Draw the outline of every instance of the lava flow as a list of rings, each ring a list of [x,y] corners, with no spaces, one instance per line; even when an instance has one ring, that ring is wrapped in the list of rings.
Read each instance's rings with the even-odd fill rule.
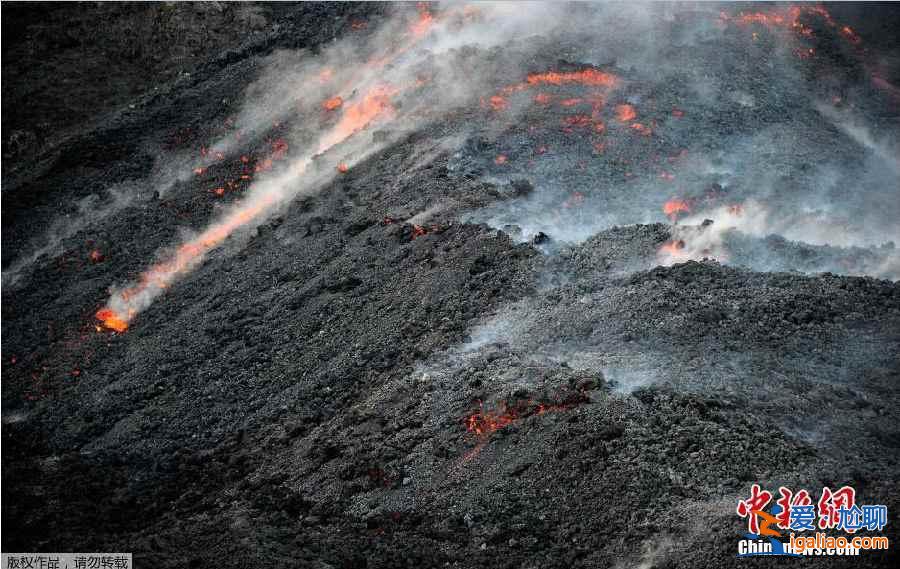
[[[137,283],[113,294],[106,305],[95,314],[107,329],[123,333],[135,315],[145,308],[175,280],[192,269],[213,249],[238,230],[262,219],[276,207],[295,195],[283,188],[285,184],[272,183],[259,187],[258,191],[235,205],[230,212],[195,238],[179,246],[170,259],[153,265],[140,276]],[[364,129],[377,120],[390,119],[395,114],[389,98],[399,91],[387,85],[380,85],[373,88],[355,103],[342,105],[342,114],[335,125],[321,138],[314,155],[320,155]],[[285,175],[292,180],[304,174],[311,162],[312,157],[302,157],[294,162]]]
[[[464,421],[467,431],[476,435],[485,437],[518,421],[534,415],[542,415],[549,412],[560,412],[570,410],[581,404],[589,402],[587,396],[582,393],[574,393],[557,402],[537,402],[530,400],[519,399],[510,404],[505,401],[501,401],[498,407],[492,410],[485,410],[483,403],[479,401],[479,409],[466,417]]]

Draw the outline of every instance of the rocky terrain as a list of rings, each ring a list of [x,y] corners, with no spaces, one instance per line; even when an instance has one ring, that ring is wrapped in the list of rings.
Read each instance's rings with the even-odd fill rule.
[[[572,7],[535,16],[495,20],[491,9],[354,3],[31,6],[4,3],[2,249],[3,551],[133,551],[137,567],[728,567],[751,562],[780,567],[796,559],[737,559],[736,543],[748,529],[734,509],[755,482],[768,489],[855,486],[858,502],[888,505],[887,536],[896,541],[900,448],[900,315],[897,134],[900,70],[895,7],[826,5],[826,14],[776,5]],[[309,110],[292,103],[272,119],[285,94],[317,92],[307,62],[380,63],[340,47],[381,49],[380,31],[399,20],[406,31],[375,75],[410,79],[390,94],[391,118],[355,129],[334,147],[319,143],[308,170],[317,182],[279,174],[305,163],[298,149],[334,124],[327,113],[349,113],[363,89],[352,83],[330,109],[327,90]],[[160,286],[152,273],[230,211],[240,211],[270,179],[283,180],[289,200],[222,239]],[[160,291],[117,323],[97,316],[148,283]],[[895,566],[895,550],[816,560],[827,566]],[[480,36],[481,24],[498,31],[496,44],[479,45]],[[461,28],[439,28],[458,15]]]

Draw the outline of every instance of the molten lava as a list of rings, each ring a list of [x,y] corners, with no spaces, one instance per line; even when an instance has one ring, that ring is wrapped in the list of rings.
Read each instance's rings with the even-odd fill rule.
[[[107,305],[95,315],[107,328],[120,332],[126,330],[131,319],[179,277],[194,268],[213,249],[239,229],[262,219],[288,196],[278,191],[267,191],[251,197],[235,205],[227,214],[196,237],[179,246],[170,259],[151,266],[139,278],[137,283],[112,295]],[[398,91],[390,86],[382,85],[374,88],[355,102],[342,106],[342,113],[336,124],[321,138],[315,154],[319,155],[346,140],[378,119],[392,117],[395,112],[389,98]],[[291,176],[299,176],[304,174],[313,157],[305,157],[292,164]],[[287,144],[279,139],[273,143],[273,150],[269,160],[284,157],[287,152]],[[270,163],[261,166],[272,167]]]
[[[319,146],[317,154],[320,154],[366,127],[377,118],[389,118],[393,116],[394,110],[390,100],[399,90],[387,85],[381,85],[373,88],[360,100],[346,106],[340,119],[329,134],[324,137]]]
[[[675,257],[679,257],[683,255],[683,251],[687,245],[684,240],[679,239],[667,242],[660,247],[659,253],[663,255],[667,255]]]
[[[495,95],[489,98],[489,104],[492,109],[496,111],[502,111],[506,109],[508,105],[507,100],[503,97],[499,95]]]
[[[336,96],[326,100],[322,104],[323,108],[328,111],[333,111],[339,109],[343,104],[343,100],[341,96]]]
[[[98,320],[102,321],[103,325],[109,329],[120,333],[125,331],[128,327],[128,320],[122,317],[109,308],[104,308],[99,310],[96,314]]]
[[[808,24],[811,20],[816,19],[827,27],[835,30],[839,36],[855,46],[861,43],[861,38],[848,26],[842,26],[836,22],[829,12],[821,5],[804,4],[790,6],[786,8],[774,8],[768,11],[748,12],[742,11],[735,15],[730,15],[724,12],[720,13],[720,20],[725,23],[733,23],[740,26],[747,27],[751,26],[764,27],[772,31],[793,34],[802,39],[808,39],[814,37],[814,29]],[[815,52],[806,48],[801,48],[793,52],[801,58],[811,57]],[[758,38],[758,33],[754,31],[752,35],[755,42]]]
[[[684,200],[674,198],[667,201],[663,206],[663,210],[665,214],[671,221],[675,222],[679,216],[679,214],[690,212],[690,207],[688,202]]]
[[[492,410],[485,410],[483,403],[479,401],[479,409],[466,417],[464,421],[467,431],[481,437],[485,437],[518,421],[531,416],[540,415],[550,412],[558,412],[570,410],[579,405],[590,401],[586,394],[580,392],[569,394],[561,400],[556,402],[543,402],[531,400],[518,399],[511,404],[505,401],[501,401],[497,408]]]
[[[593,69],[586,69],[581,71],[563,72],[548,71],[550,72],[528,74],[526,81],[527,85],[531,86],[535,86],[544,84],[549,85],[554,85],[579,84],[587,86],[602,87],[614,87],[617,83],[618,79],[615,75],[603,72]]]
[[[416,38],[420,38],[426,35],[431,29],[434,23],[434,17],[430,11],[427,2],[420,2],[417,4],[418,14],[418,18],[410,27],[410,34]]]
[[[621,122],[629,122],[634,120],[637,115],[635,110],[633,106],[629,104],[622,104],[616,106],[616,118]]]

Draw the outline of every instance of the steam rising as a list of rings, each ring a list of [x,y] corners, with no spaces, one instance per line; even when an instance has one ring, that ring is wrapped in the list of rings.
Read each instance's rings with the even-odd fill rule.
[[[135,283],[114,290],[108,304],[96,314],[110,329],[123,331],[138,313],[145,309],[174,282],[201,264],[206,256],[233,235],[257,227],[298,196],[318,191],[337,175],[396,141],[401,134],[419,129],[463,105],[470,105],[485,88],[485,79],[471,74],[465,66],[465,55],[457,52],[459,47],[474,43],[501,44],[533,25],[543,14],[558,10],[549,6],[533,11],[520,11],[509,5],[489,5],[475,9],[451,6],[434,15],[426,5],[420,5],[417,14],[399,13],[365,40],[345,39],[318,53],[277,53],[261,80],[248,89],[246,105],[239,115],[235,126],[254,136],[265,132],[274,121],[287,120],[293,125],[290,163],[278,172],[251,185],[245,198],[233,205],[205,230],[161,256],[162,260],[148,268]],[[224,155],[236,150],[233,139],[224,139],[212,145],[212,155]]]
[[[290,150],[284,166],[256,178],[243,199],[233,204],[205,229],[166,251],[133,283],[114,289],[99,317],[112,329],[122,330],[172,284],[198,266],[215,249],[265,222],[297,197],[321,190],[334,178],[410,133],[456,120],[452,137],[445,128],[438,135],[448,141],[463,136],[448,167],[458,176],[501,184],[525,177],[535,191],[468,214],[467,220],[489,223],[525,241],[541,231],[557,242],[578,242],[615,225],[673,221],[672,238],[647,265],[711,257],[761,270],[826,270],[897,278],[900,263],[891,243],[900,240],[896,133],[876,130],[859,113],[832,102],[825,91],[813,92],[803,74],[807,60],[815,56],[814,41],[830,41],[851,58],[863,59],[862,39],[820,7],[768,6],[758,14],[737,13],[727,7],[642,4],[575,5],[497,3],[493,4],[402,7],[363,34],[352,34],[319,51],[282,51],[271,56],[258,81],[249,87],[234,126],[251,141],[267,134],[274,123],[286,125]],[[817,249],[820,263],[802,262],[770,252],[771,235]],[[225,137],[211,145],[210,156],[230,156],[240,150],[234,137]],[[723,46],[747,52],[747,62],[736,63],[721,57]],[[480,109],[490,112],[488,124],[454,115]],[[528,124],[562,125],[555,130],[537,131]],[[685,205],[669,212],[663,206],[674,199]],[[447,206],[437,202],[418,222]],[[164,188],[185,176],[183,172],[158,185]]]

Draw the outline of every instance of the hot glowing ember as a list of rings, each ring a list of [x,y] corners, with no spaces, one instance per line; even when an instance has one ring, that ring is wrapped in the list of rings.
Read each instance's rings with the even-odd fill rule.
[[[346,163],[342,162],[337,165],[337,171],[341,173],[345,173],[349,171],[349,167]]]
[[[94,263],[98,263],[103,261],[106,257],[98,250],[96,249],[91,251],[89,256],[90,260]]]
[[[391,118],[395,111],[389,99],[399,91],[395,88],[387,85],[381,85],[371,89],[362,99],[346,106],[341,117],[330,133],[324,137],[320,144],[317,154],[321,153],[339,143],[365,127],[378,118]]]
[[[572,127],[579,127],[588,126],[592,124],[592,120],[590,116],[584,115],[574,115],[563,118],[563,124]]]
[[[211,250],[217,247],[237,230],[262,219],[291,194],[274,191],[260,192],[234,205],[230,211],[195,238],[179,246],[169,259],[151,266],[139,278],[137,283],[123,290],[114,293],[106,306],[96,314],[106,327],[120,332],[127,329],[128,323],[138,312],[146,307],[178,278],[198,265]],[[398,90],[383,84],[372,89],[356,101],[342,106],[341,116],[333,127],[321,137],[315,154],[319,155],[346,140],[378,119],[393,117],[394,110],[389,98]],[[283,140],[276,140],[272,145],[273,149],[269,158],[261,164],[257,164],[257,172],[271,167],[271,161],[286,156],[288,146]],[[294,177],[303,176],[313,157],[306,156],[292,163],[290,175]],[[224,194],[224,188],[216,188],[216,195]]]
[[[845,37],[849,41],[854,44],[857,44],[861,42],[861,38],[848,26],[843,26],[840,30],[841,35]]]
[[[593,69],[586,69],[581,71],[563,72],[554,72],[534,73],[527,76],[526,83],[531,86],[535,86],[544,84],[551,85],[582,84],[580,85],[599,87],[612,87],[616,85],[618,79],[615,75],[603,72]]]
[[[505,98],[499,95],[494,95],[489,100],[489,104],[492,109],[496,111],[501,111],[507,109],[507,102]]]
[[[648,136],[652,135],[652,129],[648,127],[641,123],[636,122],[629,125],[632,130],[639,134],[643,136]]]
[[[720,13],[720,21],[727,23],[733,23],[740,26],[760,26],[776,32],[794,34],[802,40],[814,37],[814,30],[810,25],[815,19],[829,28],[835,29],[839,35],[853,45],[857,45],[862,42],[858,35],[848,26],[840,26],[823,6],[819,5],[803,4],[805,5],[793,5],[786,8],[775,8],[767,11],[751,12],[740,12],[735,15],[730,15],[724,12]],[[807,48],[799,48],[793,52],[801,58],[807,58],[813,56],[815,52]],[[754,41],[758,40],[759,34],[754,30],[752,37]]]
[[[621,122],[629,122],[635,119],[637,115],[635,110],[633,106],[629,104],[622,104],[616,106],[616,118]]]
[[[114,311],[108,308],[100,309],[96,314],[96,318],[101,321],[106,328],[119,332],[124,332],[128,327],[128,320],[115,313]]]
[[[520,418],[515,409],[506,409],[504,404],[500,410],[492,411],[486,411],[482,410],[472,414],[466,418],[465,424],[468,431],[477,435],[488,435],[511,424],[515,421]]]
[[[427,3],[423,2],[417,3],[418,14],[418,18],[410,27],[410,34],[418,38],[427,34],[434,23],[434,17],[430,11]]]
[[[673,256],[675,257],[679,257],[683,255],[683,251],[686,246],[685,241],[679,239],[670,241],[662,245],[659,250],[660,254]]]
[[[544,402],[520,399],[510,403],[502,400],[497,408],[492,410],[485,410],[483,403],[479,402],[479,409],[466,417],[464,421],[467,431],[476,435],[485,437],[518,421],[531,416],[542,415],[549,412],[558,412],[570,410],[579,405],[590,401],[586,394],[580,393],[572,393],[560,401],[554,402]]]
[[[675,198],[674,198],[664,203],[663,210],[667,217],[674,222],[675,222],[681,213],[690,213],[690,207],[687,201]]]
[[[329,111],[333,111],[339,109],[343,104],[343,99],[339,96],[335,96],[324,101],[322,105],[325,110]]]

